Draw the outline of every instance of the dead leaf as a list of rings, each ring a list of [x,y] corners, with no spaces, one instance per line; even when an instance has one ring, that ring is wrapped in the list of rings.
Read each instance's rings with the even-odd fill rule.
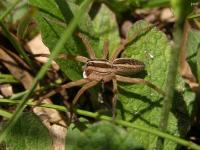
[[[171,9],[169,8],[164,8],[161,12],[160,16],[160,20],[162,21],[169,22],[174,22],[175,20],[174,14],[173,13]]]
[[[67,126],[57,110],[48,108],[36,107],[34,109],[33,107],[33,112],[37,115],[38,115],[40,119],[41,119],[43,123],[48,129],[53,139],[53,150],[65,150],[65,138],[67,133],[67,129],[66,126]],[[51,104],[52,102],[51,103],[50,99],[45,99],[41,102],[47,104]]]
[[[13,95],[13,90],[11,85],[9,84],[3,84],[1,85],[0,86],[0,90],[4,97],[8,97]]]
[[[29,46],[30,52],[34,55],[50,55],[50,52],[48,48],[43,44],[42,39],[40,34],[38,35],[30,41],[27,44],[28,48]],[[42,63],[46,63],[48,59],[48,57],[40,56],[35,58],[37,59],[35,60],[37,60]],[[53,61],[52,65],[53,69],[58,70],[59,70],[59,66],[57,65],[55,61]]]
[[[0,46],[0,57],[1,63],[5,64],[4,65],[16,79],[20,81],[23,85],[25,89],[29,89],[32,85],[33,79],[34,79],[29,72],[28,73],[26,66],[22,67],[22,65],[20,65],[19,61],[16,60],[16,58],[25,64],[23,60],[19,57],[18,56],[10,51],[8,52],[9,51],[5,48],[1,48]],[[10,54],[12,53],[12,57]]]

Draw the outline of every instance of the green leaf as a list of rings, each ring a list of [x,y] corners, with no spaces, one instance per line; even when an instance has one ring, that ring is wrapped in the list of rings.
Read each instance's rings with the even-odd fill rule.
[[[92,149],[99,150],[143,150],[143,148],[134,142],[134,136],[129,134],[129,133],[122,128],[116,126],[112,124],[104,122],[100,122],[91,126],[87,129],[82,131],[77,128],[73,127],[75,126],[69,128],[68,133],[66,140],[66,149],[69,150],[94,150]]]
[[[62,13],[64,18],[65,18],[65,22],[68,24],[73,17],[73,13],[72,13],[70,8],[69,7],[69,6],[65,0],[55,0],[55,1],[59,7]]]
[[[42,123],[37,116],[32,113],[23,113],[22,115],[17,122],[9,132],[5,140],[6,144],[10,147],[15,149],[16,150],[34,150],[32,149],[39,150],[50,150],[52,147],[52,139],[51,139],[47,129]]]
[[[200,31],[198,30],[192,29],[189,33],[187,45],[187,51],[188,55],[187,60],[191,68],[193,73],[194,73],[195,77],[197,77],[197,78],[200,83],[200,67],[199,63],[200,64],[199,60],[200,56]]]
[[[197,60],[197,73],[198,83],[200,83],[200,42],[198,46]]]
[[[130,36],[134,34],[138,35],[134,42],[128,47],[127,47],[122,55],[125,58],[134,58],[143,61],[145,64],[146,68],[144,72],[140,74],[136,75],[136,77],[144,78],[146,80],[150,81],[162,90],[165,86],[168,68],[167,67],[169,62],[170,46],[165,34],[159,31],[155,27],[145,33],[144,31],[151,25],[145,21],[137,21],[133,26],[131,30],[128,34]],[[119,96],[118,111],[121,114],[117,116],[134,123],[133,124],[146,127],[158,127],[160,118],[163,97],[152,89],[144,85],[140,85],[136,84],[135,85],[119,84],[119,90],[120,94]],[[156,136],[146,133],[135,130],[132,130],[132,134],[133,134],[138,138],[137,142],[143,145],[147,149],[153,149],[155,145],[156,140]],[[170,113],[168,129],[168,132],[174,135],[179,135],[178,117],[172,113]],[[172,142],[166,141],[165,145],[165,149],[174,149],[176,146],[176,144]],[[184,100],[180,102],[185,103]]]

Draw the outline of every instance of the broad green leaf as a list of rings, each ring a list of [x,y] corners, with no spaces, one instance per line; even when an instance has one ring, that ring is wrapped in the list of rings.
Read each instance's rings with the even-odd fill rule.
[[[134,136],[129,134],[129,133],[122,128],[118,127],[113,124],[108,123],[104,122],[100,122],[90,126],[86,130],[82,130],[82,131],[75,127],[74,126],[69,128],[68,133],[66,140],[66,149],[69,150],[94,150],[92,149],[99,150],[143,150],[143,148],[136,143],[134,139]]]
[[[12,128],[8,134],[5,141],[7,145],[11,148],[13,148],[16,150],[51,150],[52,148],[52,140],[47,129],[42,123],[37,116],[32,113],[23,113],[22,115],[17,122]]]
[[[144,32],[146,28],[147,28],[151,25],[144,21],[137,21],[133,26],[129,34],[129,36],[136,34],[139,35],[130,46],[126,48],[126,49],[122,55],[124,57],[134,58],[143,61],[145,64],[146,68],[144,72],[140,74],[136,75],[136,77],[144,78],[146,80],[150,81],[158,87],[164,90],[167,75],[169,59],[170,47],[168,40],[164,34],[154,27],[150,31]],[[162,96],[147,86],[135,84],[135,85],[121,83],[119,87],[119,93],[118,117],[133,122],[133,124],[148,127],[158,127],[160,118],[162,102],[163,99]],[[153,149],[155,145],[156,140],[156,136],[146,133],[135,130],[132,130],[132,134],[136,135],[137,142],[143,145],[147,149]],[[170,113],[168,129],[168,132],[174,135],[179,135],[178,117],[176,115],[179,113],[175,111],[176,114]],[[166,141],[165,145],[165,149],[173,149],[177,146],[174,142]],[[183,100],[182,103],[186,103]]]

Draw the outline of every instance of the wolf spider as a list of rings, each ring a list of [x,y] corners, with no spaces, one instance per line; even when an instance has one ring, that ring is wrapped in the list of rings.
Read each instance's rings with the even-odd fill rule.
[[[144,63],[138,60],[130,58],[117,58],[119,55],[136,37],[134,37],[130,39],[126,38],[127,39],[122,39],[120,45],[114,52],[112,56],[108,59],[109,47],[108,41],[104,42],[103,51],[103,57],[101,58],[97,58],[94,51],[90,45],[89,42],[83,34],[79,33],[78,34],[78,35],[83,42],[86,48],[89,55],[89,58],[88,58],[81,56],[74,56],[66,55],[62,56],[62,58],[75,60],[81,62],[85,63],[83,74],[83,79],[77,80],[78,81],[73,81],[63,85],[56,90],[52,91],[45,96],[46,97],[52,96],[54,94],[61,89],[70,88],[75,86],[79,86],[83,85],[74,98],[72,102],[72,106],[74,106],[77,102],[80,97],[85,91],[101,82],[105,83],[106,82],[112,81],[113,85],[113,88],[112,93],[113,91],[112,105],[113,117],[115,114],[115,110],[117,98],[117,82],[122,82],[136,84],[143,84],[153,89],[159,93],[163,95],[165,95],[165,93],[159,88],[155,85],[150,82],[140,78],[135,78],[127,77],[141,71],[143,71],[145,67]]]

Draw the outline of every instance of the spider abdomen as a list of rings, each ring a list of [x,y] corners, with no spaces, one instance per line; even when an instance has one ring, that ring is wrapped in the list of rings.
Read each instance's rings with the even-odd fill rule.
[[[130,75],[134,75],[136,73],[143,71],[145,67],[144,63],[138,60],[129,58],[118,58],[114,60],[112,66],[113,70],[114,68],[115,74],[116,74],[128,76]]]

